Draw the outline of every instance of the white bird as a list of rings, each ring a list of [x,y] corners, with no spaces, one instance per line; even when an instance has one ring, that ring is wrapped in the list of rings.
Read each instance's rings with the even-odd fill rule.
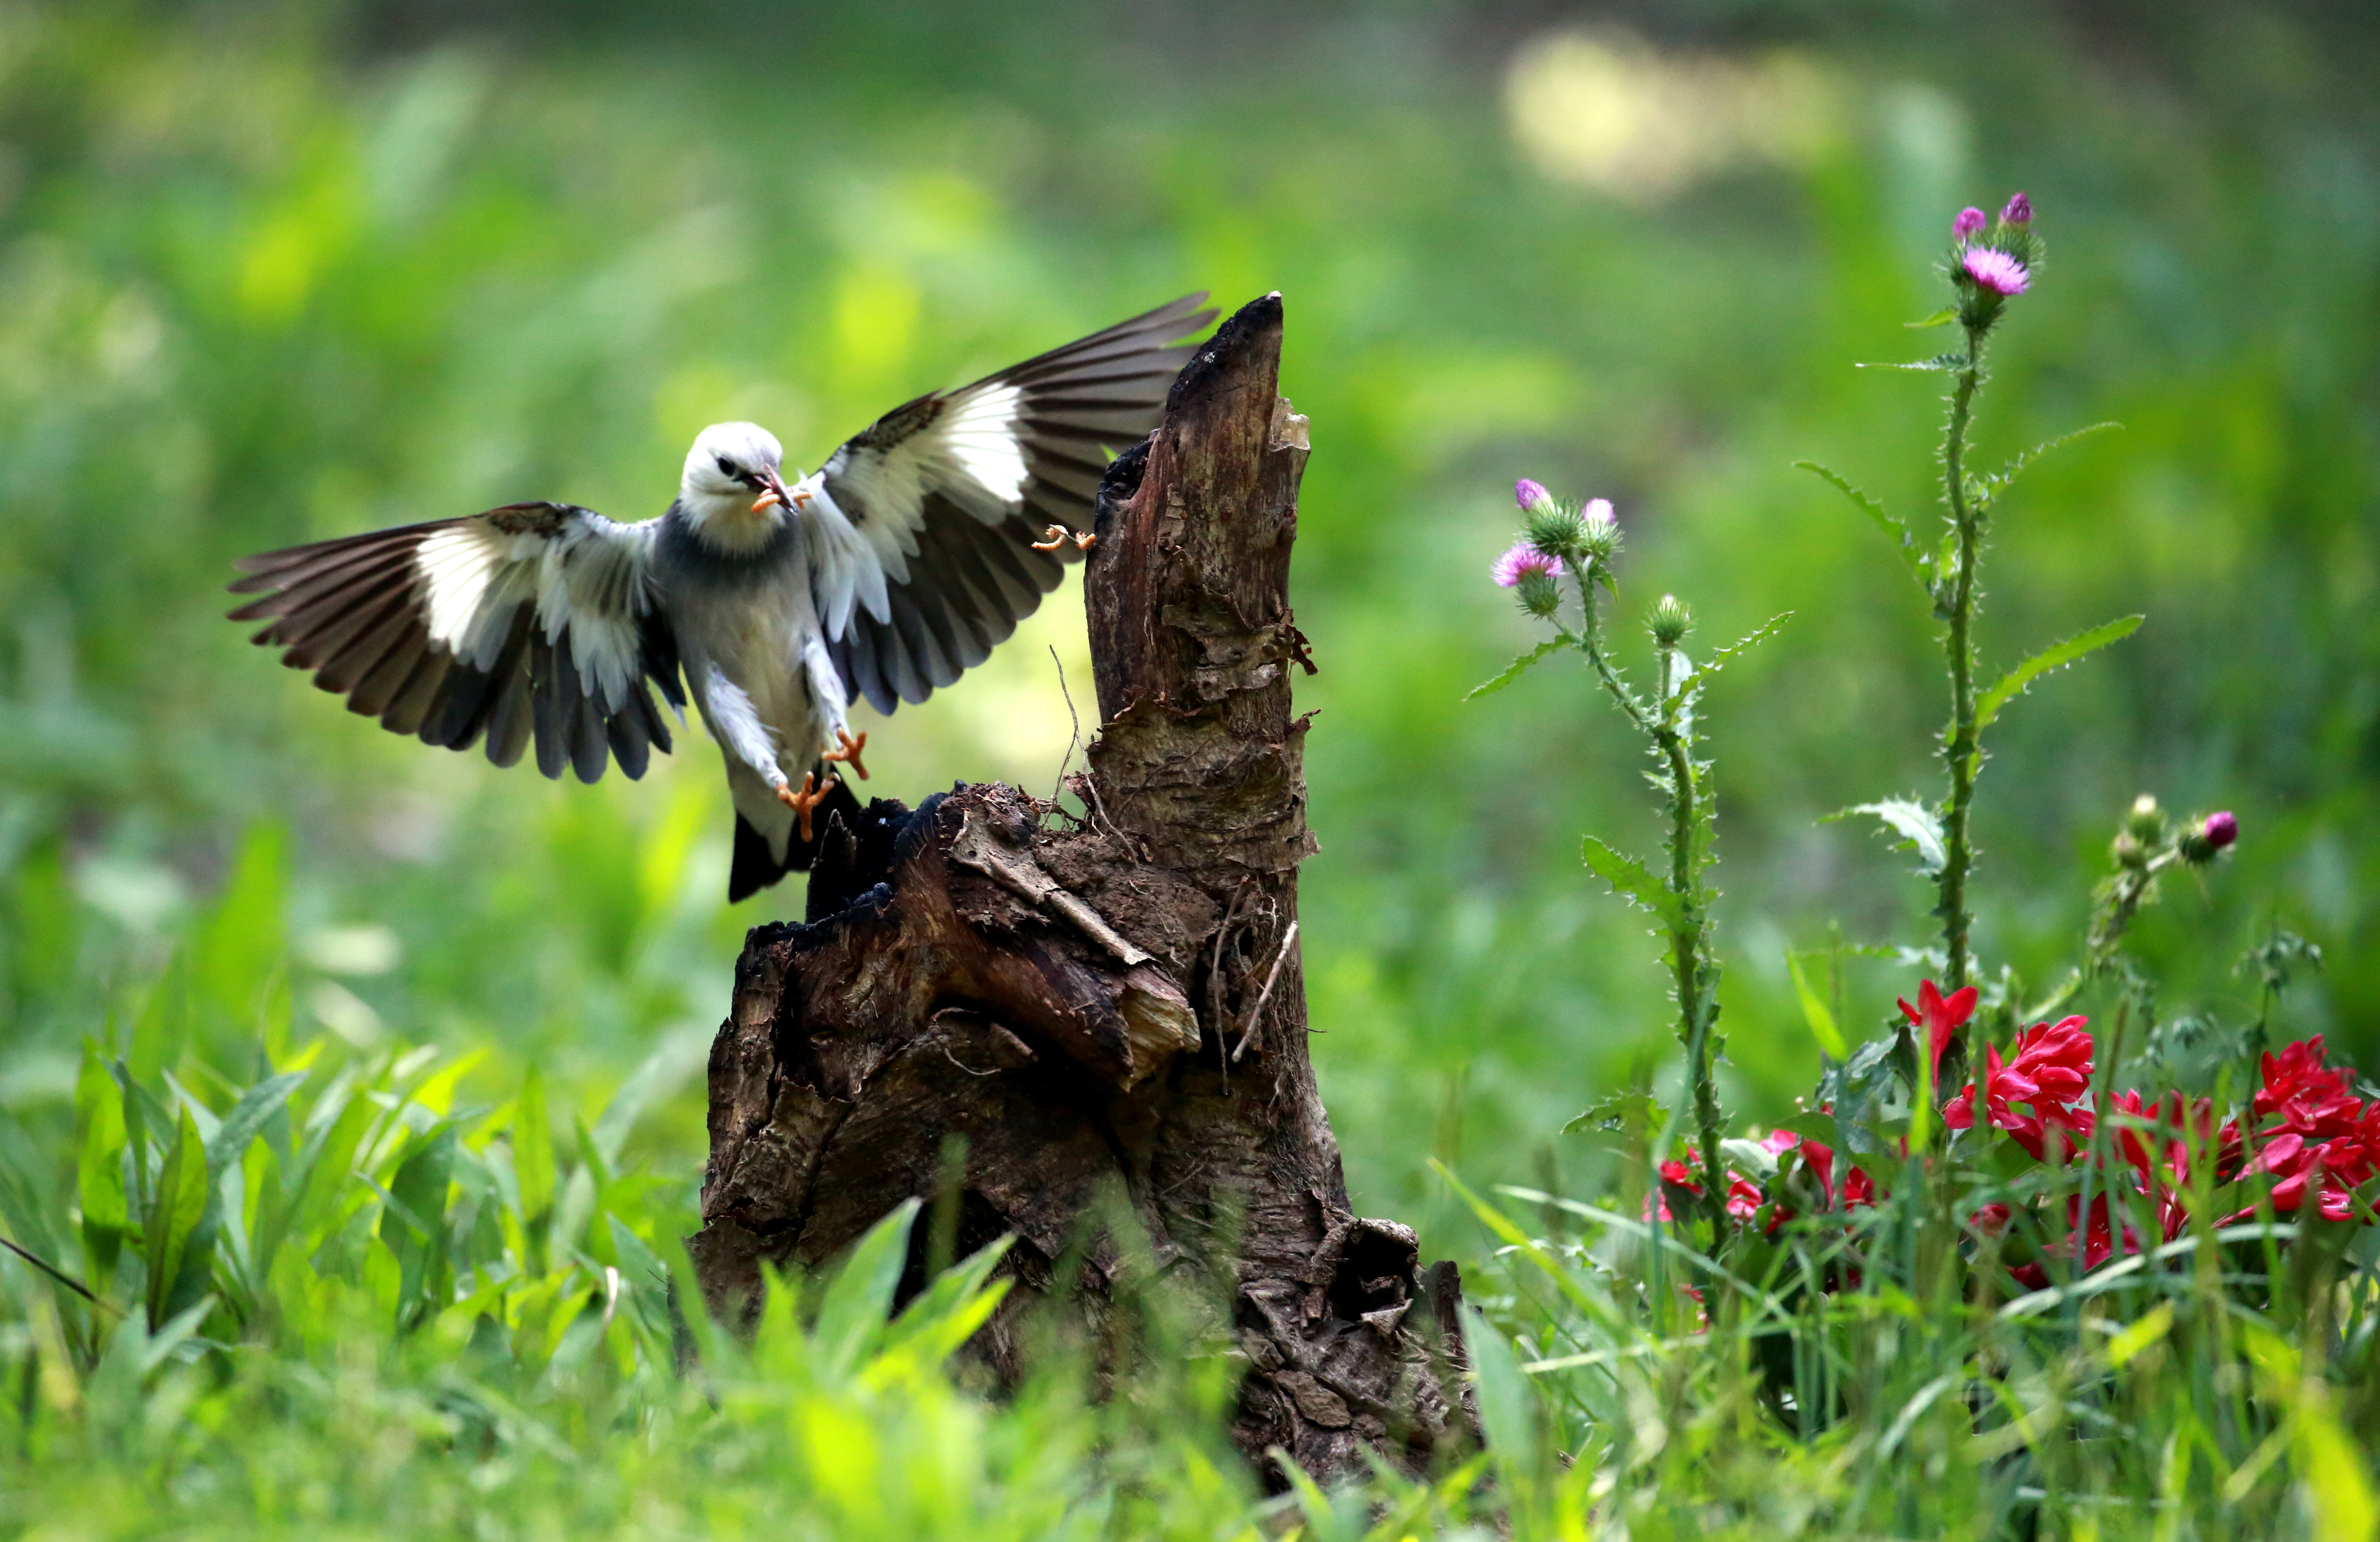
[[[1083,526],[1110,455],[1154,429],[1171,382],[1194,348],[1169,343],[1212,320],[1197,293],[959,388],[916,397],[842,444],[816,473],[783,481],[779,441],[756,424],[725,422],[703,430],[686,456],[677,498],[660,518],[623,525],[577,505],[525,502],[471,516],[323,541],[243,559],[233,591],[261,595],[230,616],[270,623],[253,637],[390,730],[460,751],[483,737],[492,764],[514,765],[533,742],[543,774],[598,781],[612,758],[631,779],[673,741],[648,682],[682,715],[688,693],[724,757],[737,820],[729,898],[736,901],[810,862],[818,807],[836,792],[856,824],[857,807],[824,763],[845,762],[865,778],[847,708],[862,697],[882,714],[952,684],[1014,630],[1091,541]]]

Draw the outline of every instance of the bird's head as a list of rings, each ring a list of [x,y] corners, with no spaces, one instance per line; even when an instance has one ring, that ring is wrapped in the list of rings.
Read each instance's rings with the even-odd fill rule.
[[[686,457],[679,501],[698,529],[730,545],[764,538],[792,508],[791,499],[780,478],[782,449],[774,435],[747,421],[713,424],[701,431]]]

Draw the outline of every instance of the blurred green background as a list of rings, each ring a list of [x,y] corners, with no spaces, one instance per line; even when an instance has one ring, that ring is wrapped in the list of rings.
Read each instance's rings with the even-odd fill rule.
[[[492,1089],[534,1061],[590,1119],[639,1065],[652,1092],[629,1148],[690,1199],[702,1158],[699,1073],[744,927],[800,910],[797,882],[729,910],[722,778],[701,733],[643,782],[560,786],[383,735],[247,645],[220,587],[244,552],[546,496],[643,518],[665,505],[688,437],[711,419],[758,419],[806,466],[884,408],[1192,289],[1287,296],[1285,391],[1314,425],[1293,593],[1317,657],[1305,934],[1318,1066],[1361,1210],[1422,1221],[1435,1252],[1473,1246],[1423,1165],[1434,1154],[1479,1182],[1575,1172],[1570,1114],[1669,1057],[1663,989],[1640,924],[1579,867],[1582,831],[1645,851],[1656,838],[1631,742],[1569,666],[1466,707],[1460,698],[1535,636],[1484,571],[1512,531],[1515,475],[1618,504],[1629,610],[1673,589],[1697,606],[1707,648],[1788,609],[1795,620],[1715,690],[1730,1099],[1753,1117],[1780,1113],[1817,1068],[1782,956],[1825,940],[1923,941],[1926,893],[1874,836],[1816,819],[1853,801],[1935,787],[1928,735],[1944,713],[1927,617],[1875,532],[1792,460],[1824,458],[1909,515],[1929,511],[1937,378],[1852,367],[1922,355],[1950,215],[2028,189],[2052,260],[1999,334],[1980,462],[2100,419],[2126,426],[2062,452],[2001,506],[1983,638],[1989,667],[2119,613],[2146,612],[2141,634],[2010,709],[1983,786],[1983,952],[2040,983],[2071,958],[2106,840],[2133,794],[2240,815],[2239,859],[2169,892],[2135,935],[2164,973],[2164,1010],[2243,1011],[2234,959],[2277,919],[2324,945],[2328,970],[2289,1010],[2370,1065],[2380,1053],[2372,890],[2380,858],[2380,20],[2356,6],[1859,4],[1132,6],[135,5],[0,6],[0,1101],[29,1128],[67,1128],[80,1039],[106,1036],[199,1086],[207,1065],[245,1076],[255,1030],[485,1047]],[[1068,735],[1052,648],[1088,699],[1078,591],[1071,587],[964,685],[871,729],[872,791],[914,799],[959,777],[1052,784]],[[1877,1021],[1912,972],[1873,963],[1850,977],[1853,1033]],[[206,983],[254,977],[228,951],[287,948],[287,989],[254,1002]]]

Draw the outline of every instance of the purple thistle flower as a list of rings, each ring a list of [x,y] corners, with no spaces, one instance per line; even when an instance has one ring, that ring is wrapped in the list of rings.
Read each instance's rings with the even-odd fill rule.
[[[2023,264],[2007,253],[1987,247],[1969,249],[1963,256],[1962,265],[1967,274],[1981,289],[2005,297],[2022,294],[2029,285],[2029,274]]]
[[[1491,569],[1491,576],[1498,586],[1508,589],[1518,587],[1525,577],[1535,574],[1550,577],[1560,576],[1566,570],[1559,558],[1538,551],[1525,540],[1516,542],[1497,559]]]
[[[2021,228],[2029,225],[2033,218],[2033,210],[2028,196],[2020,190],[2009,200],[2001,214],[2001,221],[2008,225]]]
[[[1514,494],[1516,503],[1523,513],[1533,513],[1553,506],[1554,501],[1548,490],[1534,480],[1524,478],[1515,482]]]
[[[1971,240],[1984,230],[1986,215],[1978,208],[1971,206],[1962,210],[1955,218],[1953,228],[1954,238],[1962,244]]]
[[[2233,813],[2227,810],[2209,815],[2204,821],[2203,832],[2204,837],[2208,845],[2218,851],[2237,842],[2239,832],[2238,820]]]

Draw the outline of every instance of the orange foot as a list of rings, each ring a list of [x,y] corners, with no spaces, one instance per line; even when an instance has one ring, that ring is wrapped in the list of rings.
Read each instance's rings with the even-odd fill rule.
[[[840,783],[831,775],[820,784],[812,773],[806,772],[801,789],[797,793],[787,784],[780,783],[775,789],[776,796],[796,814],[801,840],[806,844],[813,842],[813,812]]]
[[[1029,543],[1033,549],[1040,551],[1056,551],[1070,538],[1064,527],[1051,523],[1045,530],[1043,540]]]
[[[866,746],[868,735],[864,730],[856,738],[845,730],[837,729],[838,748],[823,753],[820,759],[831,762],[847,762],[861,780],[868,779],[869,774],[860,759]]]

